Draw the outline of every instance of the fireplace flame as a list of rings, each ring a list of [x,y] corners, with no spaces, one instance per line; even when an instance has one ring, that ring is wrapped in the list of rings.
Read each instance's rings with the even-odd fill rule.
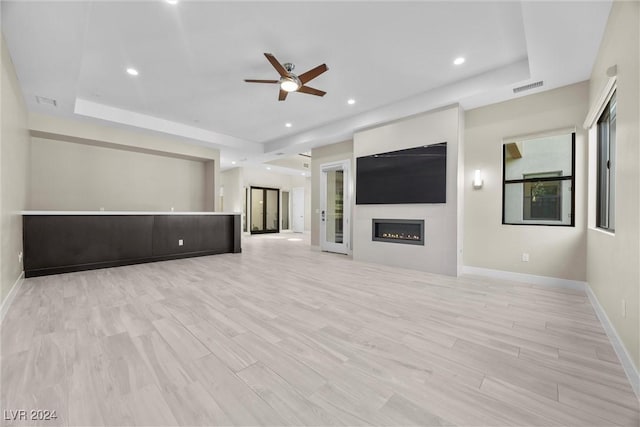
[[[417,235],[408,234],[400,233],[382,233],[382,237],[385,238],[393,239],[408,240],[420,240],[420,237]]]

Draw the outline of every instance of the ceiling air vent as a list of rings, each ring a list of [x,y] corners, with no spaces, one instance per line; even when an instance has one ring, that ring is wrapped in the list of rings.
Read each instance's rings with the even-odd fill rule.
[[[525,91],[540,87],[543,85],[543,80],[518,87],[512,89],[514,93],[519,93]]]
[[[303,167],[305,168],[309,168],[309,164],[307,163],[303,163]]]
[[[275,153],[275,155],[280,156],[284,155],[284,153],[282,152],[277,152],[279,153]]]
[[[57,106],[57,101],[54,99],[49,98],[40,96],[36,96],[36,100],[38,104],[47,105],[55,107]]]

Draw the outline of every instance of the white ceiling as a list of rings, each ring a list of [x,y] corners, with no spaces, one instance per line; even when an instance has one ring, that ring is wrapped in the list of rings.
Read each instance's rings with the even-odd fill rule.
[[[30,110],[68,116],[79,115],[171,134],[188,141],[220,147],[225,168],[234,160],[264,161],[273,159],[276,153],[295,154],[316,146],[349,138],[354,130],[457,102],[467,109],[513,98],[512,87],[543,79],[545,85],[524,95],[588,79],[609,13],[610,2],[419,2],[358,2],[180,1],[176,6],[159,0],[151,1],[2,2],[2,29]],[[308,84],[328,92],[324,98],[292,92],[284,103],[277,100],[278,85],[247,84],[243,78],[276,79],[277,75],[262,53],[271,52],[282,62],[294,62],[298,74],[324,62],[330,70]],[[35,95],[57,99],[57,108],[37,104]],[[127,66],[140,70],[136,78],[125,73]],[[456,67],[452,61],[462,55],[467,61]],[[349,97],[357,100],[355,105],[346,104]]]

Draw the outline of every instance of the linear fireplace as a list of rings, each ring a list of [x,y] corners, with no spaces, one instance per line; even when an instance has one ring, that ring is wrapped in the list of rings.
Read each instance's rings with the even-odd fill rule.
[[[377,241],[418,245],[424,245],[424,220],[404,219],[374,219],[372,221],[372,240]]]

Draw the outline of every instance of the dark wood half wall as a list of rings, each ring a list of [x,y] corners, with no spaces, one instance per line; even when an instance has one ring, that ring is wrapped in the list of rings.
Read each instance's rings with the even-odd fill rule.
[[[134,264],[198,256],[241,252],[241,223],[239,214],[200,215],[196,214],[149,214],[139,215],[115,214],[57,215],[53,213],[33,215],[25,214],[23,219],[24,267],[25,277],[31,277]]]

